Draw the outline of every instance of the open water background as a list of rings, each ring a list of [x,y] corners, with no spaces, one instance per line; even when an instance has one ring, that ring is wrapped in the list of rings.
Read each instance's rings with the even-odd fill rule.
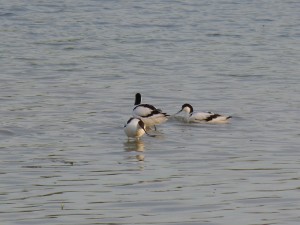
[[[106,0],[38,1],[2,0],[0,7],[0,224],[78,224],[111,224],[118,225],[133,224],[224,225],[300,224],[300,128],[299,124],[300,94],[300,26],[299,1],[236,0],[136,1]],[[177,112],[183,103],[191,103],[197,111],[212,111],[234,116],[231,123],[224,125],[199,124],[191,125],[172,120],[158,127],[161,136],[154,138],[144,136],[141,141],[128,142],[122,127],[130,116],[136,91],[142,93],[144,103],[150,103],[171,114]]]

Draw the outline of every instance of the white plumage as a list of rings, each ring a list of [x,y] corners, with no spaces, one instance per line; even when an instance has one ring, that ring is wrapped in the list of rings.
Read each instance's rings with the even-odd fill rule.
[[[165,113],[162,112],[162,110],[158,109],[152,105],[148,104],[141,104],[141,94],[139,93],[137,93],[135,97],[135,102],[133,110],[133,116],[140,119],[144,122],[147,127],[151,127],[162,123],[166,121],[167,121],[169,115]]]
[[[181,110],[175,114],[178,114],[183,111],[184,113],[185,111],[184,119],[185,121],[190,123],[195,122],[214,123],[228,123],[228,122],[231,117],[232,116],[226,116],[210,112],[193,112],[193,107],[189,104],[185,103],[187,104],[183,104]]]
[[[129,138],[134,138],[138,139],[145,134],[145,125],[143,121],[137,118],[135,118],[131,117],[127,122],[125,126],[124,127],[124,131],[128,137]]]

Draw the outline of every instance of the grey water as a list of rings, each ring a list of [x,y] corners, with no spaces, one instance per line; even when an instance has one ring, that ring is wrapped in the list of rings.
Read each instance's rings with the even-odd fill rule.
[[[299,1],[235,0],[206,1],[188,0],[165,1],[159,0],[148,1],[94,0],[40,1],[2,0],[0,7],[0,224],[83,224],[132,224],[224,225],[300,224],[300,128],[299,123],[300,101],[300,26]],[[211,111],[233,116],[229,124],[188,124],[172,119],[157,127],[158,137],[143,136],[139,141],[128,141],[123,131],[123,126],[130,117],[136,91],[142,94],[144,103],[152,104],[170,114],[176,113],[184,103],[191,103],[196,111]]]

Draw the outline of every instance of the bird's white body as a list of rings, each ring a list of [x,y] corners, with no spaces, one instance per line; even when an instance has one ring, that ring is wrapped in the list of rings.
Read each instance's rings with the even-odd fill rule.
[[[146,104],[141,104],[141,95],[138,93],[136,94],[135,105],[133,109],[133,113],[132,113],[135,118],[139,118],[140,119],[144,122],[147,127],[151,127],[162,123],[166,121],[167,121],[169,114],[168,116],[165,112],[164,114],[160,109],[158,109],[152,105]]]
[[[124,131],[128,137],[129,138],[134,138],[138,139],[145,134],[145,125],[140,119],[131,117],[133,118],[128,119],[130,120],[128,120],[126,125],[124,127]]]
[[[167,121],[168,118],[166,114],[161,112],[159,109],[152,110],[143,104],[136,106],[133,111],[133,116],[140,119],[144,122],[147,127],[151,127],[162,123],[166,121]]]
[[[182,112],[183,110],[184,114],[184,120],[189,123],[197,122],[208,123],[228,123],[231,116],[226,116],[210,112],[193,112],[193,107],[189,104],[184,104],[182,107],[182,108],[178,113]]]

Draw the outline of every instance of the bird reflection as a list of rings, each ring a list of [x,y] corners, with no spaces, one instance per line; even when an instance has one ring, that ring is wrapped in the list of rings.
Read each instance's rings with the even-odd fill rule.
[[[145,146],[143,141],[139,139],[140,140],[129,140],[125,142],[124,143],[124,150],[127,152],[140,152],[138,153],[144,152],[144,146]],[[145,156],[143,155],[145,154],[139,154],[134,157],[139,161],[144,161]]]
[[[136,159],[139,161],[144,161],[145,157],[143,154],[139,154],[141,155],[136,155]]]
[[[132,151],[143,152],[144,150],[144,143],[143,141],[139,139],[140,140],[129,140],[126,142],[124,142],[124,150],[129,152]]]

